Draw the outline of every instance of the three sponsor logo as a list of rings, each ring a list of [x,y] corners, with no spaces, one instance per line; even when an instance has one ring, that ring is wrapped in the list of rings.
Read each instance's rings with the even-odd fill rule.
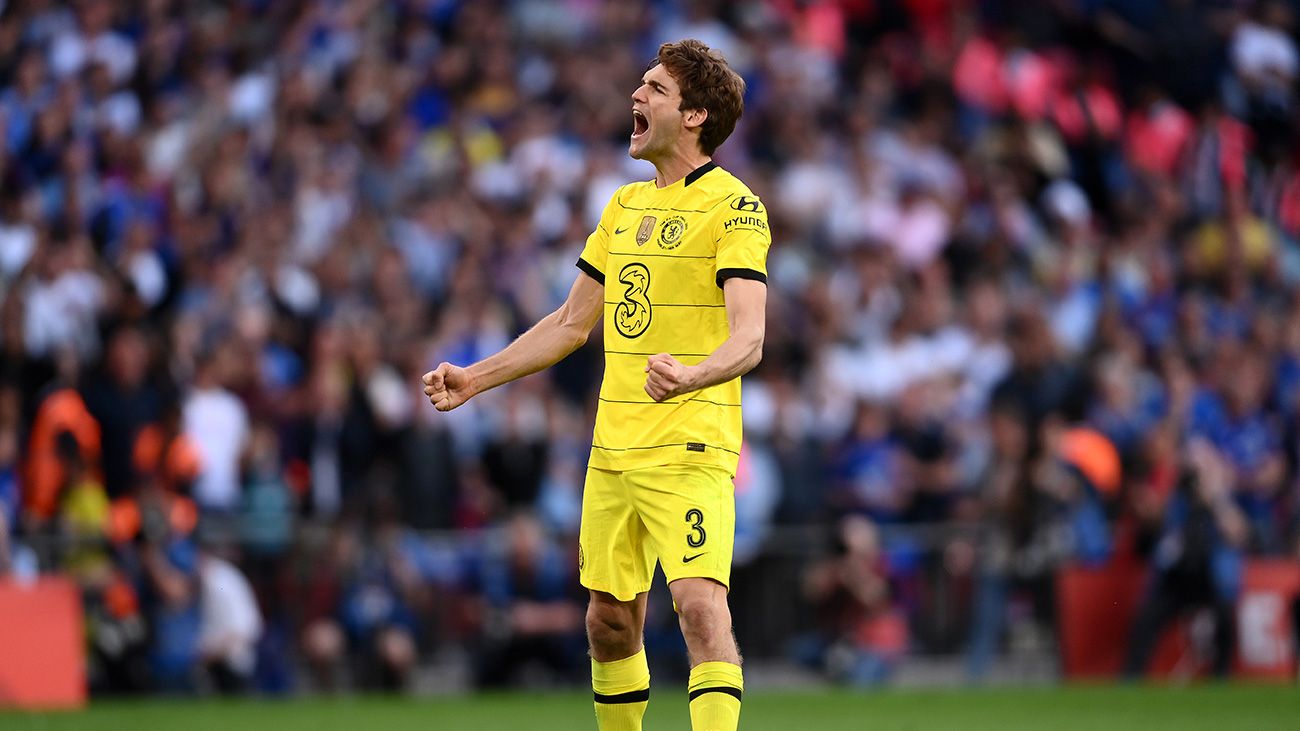
[[[650,285],[650,270],[641,262],[633,262],[624,266],[618,275],[618,281],[626,287],[623,298],[616,307],[614,313],[614,324],[617,331],[626,338],[635,338],[644,333],[650,324],[652,316],[652,306],[648,296]]]

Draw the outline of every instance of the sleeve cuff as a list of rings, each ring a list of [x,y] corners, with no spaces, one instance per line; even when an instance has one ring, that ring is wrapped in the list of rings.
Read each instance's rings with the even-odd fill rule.
[[[576,261],[576,266],[603,286],[605,283],[605,278],[603,272],[584,259],[580,258]]]
[[[720,289],[727,279],[736,278],[754,280],[766,284],[767,278],[765,274],[756,270],[747,268],[725,268],[717,271],[716,278],[716,284]]]

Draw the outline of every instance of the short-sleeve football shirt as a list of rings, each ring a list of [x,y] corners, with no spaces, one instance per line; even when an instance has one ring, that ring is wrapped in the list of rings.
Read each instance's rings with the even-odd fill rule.
[[[720,466],[735,474],[742,432],[739,378],[661,402],[654,402],[644,390],[648,356],[667,352],[688,366],[701,362],[729,337],[729,328],[722,287],[726,279],[736,277],[766,282],[766,256],[771,240],[765,209],[759,199],[738,179],[711,161],[669,186],[658,188],[652,180],[621,186],[606,207],[596,230],[589,236],[577,266],[605,286],[604,322],[605,370],[597,411],[590,466],[617,471],[675,463],[691,463]]]

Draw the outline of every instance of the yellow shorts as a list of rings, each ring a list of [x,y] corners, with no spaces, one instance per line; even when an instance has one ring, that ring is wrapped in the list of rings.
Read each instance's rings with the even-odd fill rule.
[[[579,569],[581,585],[593,590],[606,592],[625,602],[650,589],[656,560],[662,565],[668,583],[681,578],[704,577],[729,586],[735,527],[734,487],[729,472],[722,468],[675,464],[617,472],[589,467],[584,488],[579,544]]]

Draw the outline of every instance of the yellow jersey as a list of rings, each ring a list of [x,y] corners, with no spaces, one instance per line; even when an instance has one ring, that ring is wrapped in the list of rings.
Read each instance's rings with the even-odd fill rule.
[[[671,185],[658,189],[652,180],[619,187],[603,212],[598,227],[588,238],[576,266],[605,286],[604,323],[605,371],[598,404],[590,463],[591,467],[619,471],[681,462],[724,467],[734,475],[742,438],[740,378],[656,403],[645,391],[647,357],[666,352],[687,366],[703,361],[730,336],[722,287],[725,279],[739,277],[766,282],[766,256],[771,241],[765,207],[743,183],[711,161]]]

